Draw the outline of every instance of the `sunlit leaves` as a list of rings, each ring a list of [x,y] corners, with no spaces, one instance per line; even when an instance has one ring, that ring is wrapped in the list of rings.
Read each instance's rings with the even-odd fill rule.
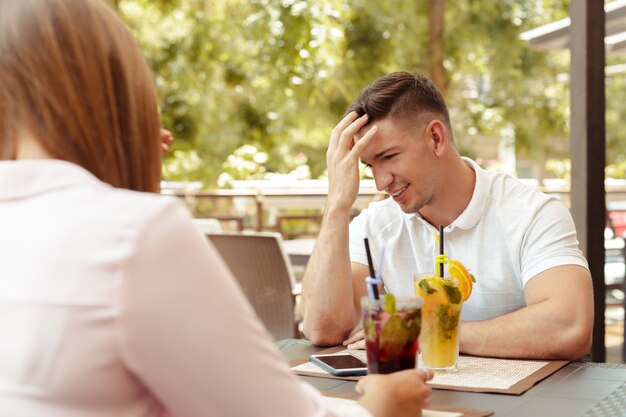
[[[426,1],[323,0],[119,0],[119,11],[134,31],[156,75],[164,125],[175,133],[176,140],[172,149],[185,152],[167,154],[165,167],[179,166],[178,170],[165,168],[166,175],[199,175],[207,187],[215,184],[228,156],[246,144],[269,156],[262,165],[267,172],[291,172],[294,168],[294,155],[305,154],[313,178],[325,171],[325,150],[329,132],[361,88],[384,73],[400,70],[427,72],[428,27]],[[518,36],[522,32],[568,15],[569,0],[467,0],[445,3],[444,64],[449,84],[446,96],[451,112],[456,141],[462,149],[478,134],[497,142],[505,132],[513,132],[518,155],[564,152],[569,126],[568,54],[564,51],[541,52],[532,50]],[[608,100],[616,105],[606,115],[610,127],[609,150],[618,151],[626,139],[620,128],[626,96],[618,92]],[[173,163],[186,155],[202,161],[202,168]],[[615,78],[616,85],[623,80]]]

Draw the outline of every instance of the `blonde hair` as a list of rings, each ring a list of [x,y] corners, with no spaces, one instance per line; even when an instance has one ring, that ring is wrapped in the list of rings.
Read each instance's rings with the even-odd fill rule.
[[[45,150],[55,158],[75,163],[87,169],[100,179],[114,186],[141,191],[158,191],[161,169],[158,105],[152,74],[131,33],[114,11],[102,0],[1,0],[0,5],[0,159],[16,159],[16,142],[18,134],[27,133],[36,139]]]

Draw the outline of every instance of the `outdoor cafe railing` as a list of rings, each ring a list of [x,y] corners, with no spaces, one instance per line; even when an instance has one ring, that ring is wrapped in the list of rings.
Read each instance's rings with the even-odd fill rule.
[[[191,210],[200,217],[213,217],[220,220],[237,221],[238,225],[245,225],[254,230],[282,230],[285,222],[292,220],[320,221],[328,190],[326,181],[320,180],[303,181],[285,183],[265,181],[243,181],[238,183],[236,188],[201,191],[194,188],[164,189],[161,193],[173,195],[183,198]],[[376,190],[373,181],[362,181],[354,207],[353,213],[357,213],[374,200],[384,198],[384,194]],[[203,202],[214,202],[225,201],[229,203],[227,212],[213,211],[203,213],[199,208]],[[252,219],[251,225],[246,219]]]
[[[259,231],[266,230],[281,230],[284,222],[296,219],[312,221],[320,221],[328,189],[326,180],[273,181],[269,180],[259,180],[257,181],[236,181],[231,189],[200,190],[200,183],[187,183],[193,186],[180,186],[176,188],[164,188],[162,193],[173,195],[183,198],[192,211],[199,217],[214,217],[226,222],[234,222],[238,231],[245,228]],[[605,184],[608,210],[626,210],[626,180],[612,180],[608,179]],[[536,186],[541,190],[560,199],[569,206],[569,184],[561,180],[544,180],[543,185],[534,180],[523,180]],[[372,201],[385,198],[385,194],[377,191],[373,180],[363,180],[354,207],[356,214]],[[226,202],[224,211],[215,210],[203,211],[199,209],[204,201],[215,203],[220,201]]]

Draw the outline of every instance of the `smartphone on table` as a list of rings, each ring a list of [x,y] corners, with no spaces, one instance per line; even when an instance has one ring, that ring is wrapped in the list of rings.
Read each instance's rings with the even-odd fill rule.
[[[353,355],[347,354],[322,354],[320,355],[311,355],[309,358],[310,361],[333,375],[340,376],[359,376],[367,374],[367,364]]]

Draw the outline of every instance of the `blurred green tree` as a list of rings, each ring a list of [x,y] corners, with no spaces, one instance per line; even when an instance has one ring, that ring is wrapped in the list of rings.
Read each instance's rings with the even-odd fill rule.
[[[568,51],[536,52],[518,37],[521,32],[569,15],[569,0],[483,0],[410,2],[350,0],[110,0],[130,25],[156,74],[164,126],[174,131],[176,140],[164,163],[166,178],[202,180],[207,187],[214,186],[228,156],[246,143],[269,156],[263,167],[269,172],[291,172],[302,159],[284,156],[305,154],[313,178],[325,172],[325,151],[329,133],[360,89],[382,74],[398,70],[419,71],[433,78],[445,92],[451,110],[457,143],[463,152],[475,157],[477,151],[464,146],[464,137],[480,134],[498,140],[505,130],[514,136],[517,154],[529,157],[546,153],[555,158],[565,158],[569,114]],[[626,140],[622,121],[625,91],[609,99],[612,110],[606,114],[610,132],[621,132],[609,138],[610,155],[619,155]],[[188,157],[203,164],[184,164],[173,160]],[[623,77],[617,77],[607,85],[623,83]],[[609,162],[624,157],[609,155]]]

